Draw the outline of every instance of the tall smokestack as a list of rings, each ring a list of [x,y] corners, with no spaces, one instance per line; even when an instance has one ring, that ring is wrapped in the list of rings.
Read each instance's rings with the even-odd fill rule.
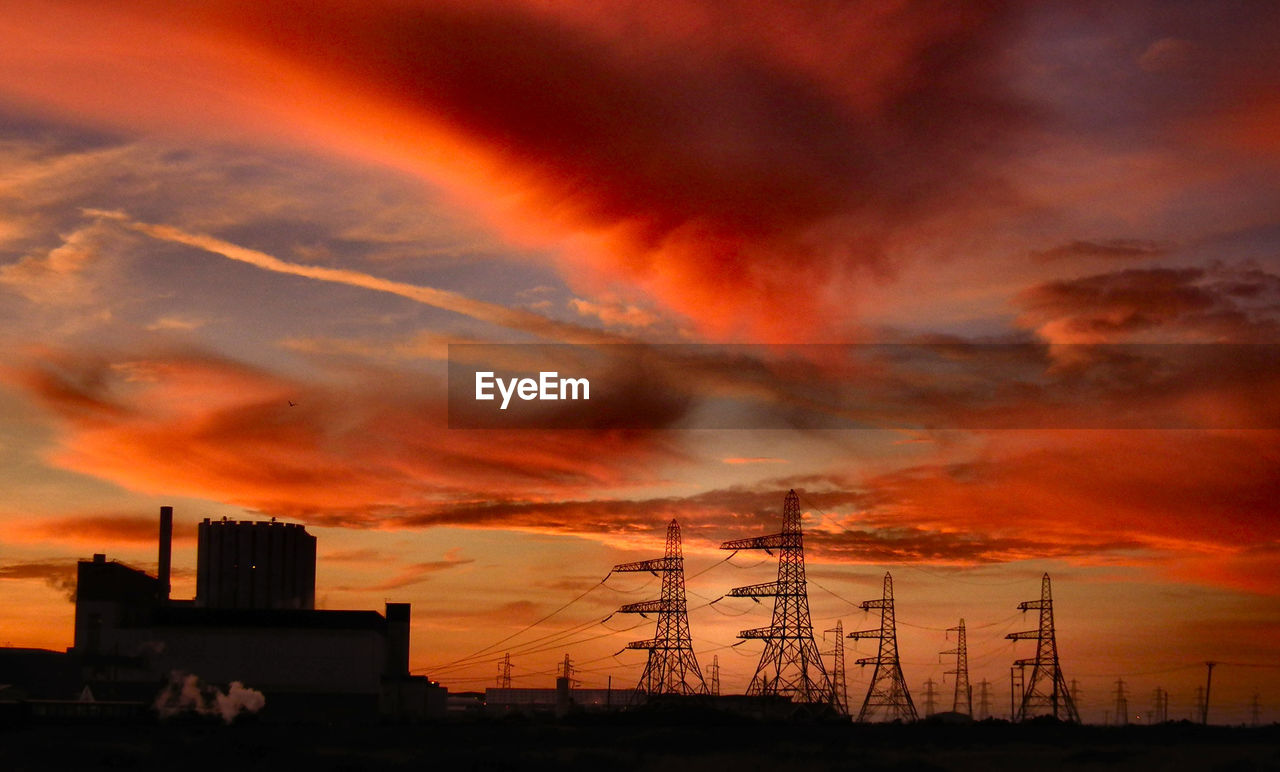
[[[409,676],[409,656],[411,607],[410,603],[386,603],[385,610],[386,628],[386,656],[385,675],[389,677],[404,678]]]
[[[171,572],[171,547],[173,524],[173,510],[171,506],[162,506],[160,510],[158,574],[159,592],[161,601],[169,601],[171,590],[170,576]]]

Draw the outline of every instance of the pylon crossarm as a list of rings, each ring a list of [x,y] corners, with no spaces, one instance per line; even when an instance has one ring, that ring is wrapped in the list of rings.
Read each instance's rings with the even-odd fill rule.
[[[658,639],[649,639],[645,640],[629,642],[625,647],[627,649],[638,649],[651,650],[665,648],[662,641]]]
[[[666,601],[660,599],[630,603],[621,606],[616,613],[657,613],[668,610]]]
[[[732,589],[725,595],[731,597],[762,597],[779,596],[787,594],[785,590],[779,583],[775,581],[740,587]]]
[[[796,546],[788,543],[795,541],[794,534],[779,533],[765,536],[725,541],[720,546],[720,550],[767,549],[779,549],[785,546]]]
[[[747,629],[739,632],[738,637],[744,639],[768,639],[778,637],[777,633],[773,627],[764,627],[763,628]]]
[[[861,609],[865,611],[868,610],[881,609],[892,605],[892,600],[877,599],[875,600],[863,601],[860,605]]]
[[[854,663],[861,666],[870,665],[877,665],[881,664],[881,660],[878,655],[874,657],[859,658]]]
[[[1018,609],[1022,611],[1033,610],[1039,610],[1043,608],[1046,601],[1040,600],[1036,600],[1032,601],[1026,601],[1019,604]]]
[[[1032,630],[1028,631],[1025,631],[1006,634],[1006,639],[1011,640],[1035,640],[1039,638],[1041,634],[1040,630]]]
[[[675,561],[665,557],[661,558],[618,564],[611,570],[616,573],[625,572],[660,572],[676,570]]]
[[[875,628],[877,629],[851,632],[846,637],[850,639],[865,639],[880,638],[882,634],[881,628]]]

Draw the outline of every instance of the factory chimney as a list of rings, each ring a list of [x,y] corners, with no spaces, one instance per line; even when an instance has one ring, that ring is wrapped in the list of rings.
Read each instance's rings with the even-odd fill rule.
[[[385,676],[405,679],[410,675],[409,666],[409,655],[411,608],[410,603],[386,603],[385,609],[386,631],[386,655]]]
[[[159,598],[163,603],[169,600],[171,592],[171,548],[173,525],[173,508],[169,506],[162,506],[160,510],[158,571],[157,573]]]

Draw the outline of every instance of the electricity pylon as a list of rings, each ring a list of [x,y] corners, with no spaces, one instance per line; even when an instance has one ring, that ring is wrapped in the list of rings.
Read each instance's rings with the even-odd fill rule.
[[[1021,685],[1021,699],[1014,705],[1012,720],[1023,721],[1038,715],[1051,715],[1055,718],[1080,723],[1075,703],[1063,677],[1056,645],[1049,574],[1045,573],[1042,578],[1041,599],[1019,603],[1018,610],[1039,610],[1039,626],[1037,630],[1011,633],[1005,637],[1012,640],[1037,640],[1036,657],[1016,660],[1011,671],[1011,683],[1016,671]],[[1026,666],[1032,666],[1030,678],[1025,677]],[[1020,690],[1014,685],[1014,693]]]
[[[498,687],[505,689],[511,689],[512,683],[512,666],[509,652],[507,652],[498,664],[499,674],[497,680]]]
[[[693,651],[688,620],[679,522],[674,519],[668,524],[664,557],[616,565],[612,572],[650,572],[662,577],[661,598],[627,604],[618,609],[622,613],[657,614],[655,638],[631,642],[624,648],[649,650],[649,657],[637,687],[637,695],[677,694],[685,695],[709,693]]]
[[[716,696],[720,696],[720,666],[718,660],[718,655],[713,655],[713,660],[709,668],[710,676],[710,681],[709,690],[711,695]]]
[[[952,710],[957,713],[972,716],[972,692],[968,673],[966,631],[963,617],[956,628],[947,628],[946,632],[957,632],[957,644],[955,648],[941,652],[940,656],[951,654],[957,655],[955,669],[944,671],[944,676],[950,674],[956,676]]]
[[[862,610],[881,609],[881,623],[879,628],[849,633],[846,638],[856,639],[879,639],[879,648],[876,656],[858,659],[855,663],[861,666],[871,664],[875,665],[867,693],[857,718],[858,722],[870,722],[877,713],[886,721],[900,720],[909,722],[918,720],[918,715],[903,676],[898,655],[892,579],[890,573],[886,572],[883,584],[883,594],[881,599],[861,602]]]
[[[1126,684],[1123,679],[1116,680],[1115,705],[1115,712],[1117,720],[1117,725],[1125,727],[1128,723],[1128,695],[1125,689]]]
[[[1168,721],[1168,693],[1161,687],[1156,687],[1153,694],[1153,709],[1150,715],[1150,719],[1149,723],[1158,724],[1164,723]]]
[[[845,655],[844,636],[842,620],[838,620],[835,627],[824,631],[824,640],[828,632],[835,633],[834,648],[831,653],[833,657],[833,666],[830,675],[833,692],[833,704],[839,714],[847,716],[849,712],[845,663]]]
[[[815,643],[808,604],[800,507],[797,494],[792,490],[785,496],[782,532],[772,535],[727,541],[719,548],[726,550],[760,549],[779,554],[777,581],[735,588],[726,593],[731,597],[775,597],[770,626],[740,631],[738,638],[764,640],[765,644],[756,670],[747,689],[747,695],[788,696],[795,702],[832,705],[834,701],[832,687]]]
[[[983,720],[990,717],[990,695],[989,691],[990,683],[986,678],[979,682],[979,712],[978,719]]]
[[[925,695],[925,711],[926,717],[934,715],[935,711],[935,697],[937,696],[936,683],[932,678],[928,678],[925,682],[924,697]]]

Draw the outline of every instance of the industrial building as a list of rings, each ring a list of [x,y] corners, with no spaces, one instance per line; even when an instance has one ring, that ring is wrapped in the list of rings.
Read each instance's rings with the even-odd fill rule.
[[[289,523],[220,520],[215,522],[206,517],[198,526],[198,566],[195,605],[208,608],[315,609],[316,538],[307,533],[303,525]]]
[[[262,719],[413,720],[444,713],[446,690],[409,672],[410,605],[389,602],[383,611],[315,610],[316,539],[299,524],[204,519],[198,529],[197,598],[179,601],[170,598],[172,509],[161,508],[158,577],[98,555],[78,563],[74,646],[71,652],[83,666],[84,680],[98,698],[152,701],[176,673],[197,675],[203,683],[225,687],[235,680],[265,696]]]

